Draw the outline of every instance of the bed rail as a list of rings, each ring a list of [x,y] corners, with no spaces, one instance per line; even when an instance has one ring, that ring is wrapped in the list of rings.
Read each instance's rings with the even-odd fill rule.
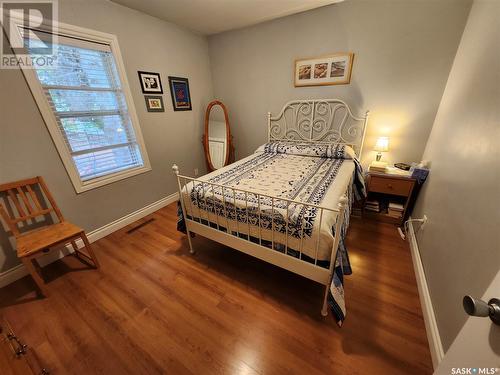
[[[186,225],[187,237],[191,253],[194,253],[190,232],[199,233],[217,241],[318,282],[326,286],[322,312],[323,316],[327,314],[326,301],[329,286],[333,273],[347,201],[346,194],[342,196],[337,207],[328,207],[274,196],[226,186],[179,174],[179,167],[173,164],[172,169],[177,179],[180,202]],[[314,208],[318,210],[316,217],[319,221],[318,234],[315,245],[314,256],[309,256],[313,261],[303,261],[305,221],[300,219],[300,235],[298,248],[289,248],[289,231],[290,225],[289,208],[292,204],[300,208]],[[329,269],[318,265],[318,253],[320,245],[324,211],[336,212],[335,232],[330,259]],[[251,227],[249,212],[249,196],[253,196],[257,202],[257,212],[253,211],[253,215],[258,214],[258,232],[255,237]],[[275,235],[278,225],[275,213],[279,208],[284,211],[285,232],[280,232],[284,238],[284,243],[276,241]],[[244,204],[246,216],[245,222],[240,222],[237,215],[236,198],[237,194],[245,196]],[[195,193],[195,203],[192,202],[188,187],[201,189],[202,193],[200,198]],[[270,228],[263,228],[261,219],[264,213],[271,216]],[[219,210],[215,207],[216,201],[216,192],[221,192],[222,214],[218,214]],[[263,230],[269,230],[271,234],[271,240],[263,239]],[[271,251],[278,248],[278,243],[284,247],[284,251]],[[201,209],[197,199],[201,200],[203,206],[211,211]],[[289,250],[297,251],[298,255],[294,256],[289,255]],[[234,209],[235,221],[228,217]],[[269,241],[271,249],[264,245],[264,241]],[[211,202],[207,199],[212,198]]]

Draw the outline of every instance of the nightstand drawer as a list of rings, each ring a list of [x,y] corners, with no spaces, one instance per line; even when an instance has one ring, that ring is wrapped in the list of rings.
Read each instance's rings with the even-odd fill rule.
[[[369,191],[381,193],[398,195],[407,197],[410,193],[413,186],[413,181],[409,181],[405,180],[374,176],[372,175],[369,180]]]

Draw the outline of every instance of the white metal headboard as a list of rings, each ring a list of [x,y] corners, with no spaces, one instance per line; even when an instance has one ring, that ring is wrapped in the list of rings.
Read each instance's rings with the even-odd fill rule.
[[[354,116],[348,105],[343,101],[339,99],[312,99],[308,100],[294,100],[286,103],[278,116],[274,117],[268,112],[268,141],[277,141],[282,140],[321,143],[336,143],[347,144],[352,146],[359,158],[362,151],[369,111],[366,111],[365,116]]]

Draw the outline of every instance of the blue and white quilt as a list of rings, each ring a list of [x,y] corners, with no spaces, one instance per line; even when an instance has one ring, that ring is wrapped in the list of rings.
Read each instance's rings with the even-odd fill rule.
[[[263,245],[307,261],[318,259],[318,265],[328,267],[331,258],[337,212],[324,210],[322,214],[318,208],[306,206],[300,203],[307,203],[335,209],[345,191],[349,191],[349,204],[346,210],[339,248],[334,257],[336,266],[329,297],[329,305],[340,326],[343,322],[346,312],[344,300],[343,275],[352,273],[344,240],[349,222],[350,206],[353,198],[360,198],[366,196],[361,167],[350,147],[343,145],[299,143],[295,142],[271,142],[262,146],[251,156],[202,177],[201,180],[220,185],[216,187],[205,183],[188,184],[183,193],[187,216],[203,220],[220,229],[259,242],[259,237]],[[181,209],[178,230],[185,229]],[[280,199],[293,200],[288,202]]]

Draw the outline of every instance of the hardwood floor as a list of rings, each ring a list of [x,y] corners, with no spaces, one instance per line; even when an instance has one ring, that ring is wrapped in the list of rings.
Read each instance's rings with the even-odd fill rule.
[[[340,329],[329,315],[325,320],[320,315],[323,288],[318,284],[198,236],[193,241],[197,255],[189,255],[186,238],[176,231],[176,206],[170,205],[119,231],[94,243],[94,249],[101,264],[101,270],[88,269],[71,256],[44,268],[51,297],[37,300],[32,280],[27,277],[0,290],[2,312],[22,339],[31,345],[52,374],[402,374],[431,374],[432,367],[409,250],[392,225],[353,219],[348,237],[348,246],[354,274],[346,277],[347,319]],[[155,220],[128,234],[132,227],[151,218]]]

